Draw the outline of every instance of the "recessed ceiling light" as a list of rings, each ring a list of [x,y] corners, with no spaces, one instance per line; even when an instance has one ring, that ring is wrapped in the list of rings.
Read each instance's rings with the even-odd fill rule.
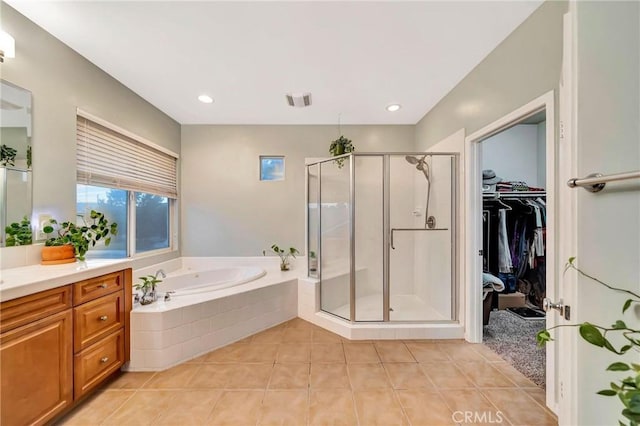
[[[401,105],[399,104],[391,104],[386,107],[386,109],[387,111],[392,112],[399,111],[397,110],[401,109]]]
[[[204,103],[213,103],[213,98],[205,94],[201,94],[203,95],[198,96],[198,100]]]

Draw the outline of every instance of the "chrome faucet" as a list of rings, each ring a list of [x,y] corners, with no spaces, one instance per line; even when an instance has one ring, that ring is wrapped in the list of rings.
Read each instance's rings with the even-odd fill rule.
[[[161,275],[162,278],[166,278],[166,274],[163,269],[158,269],[153,277],[157,279],[158,275]]]

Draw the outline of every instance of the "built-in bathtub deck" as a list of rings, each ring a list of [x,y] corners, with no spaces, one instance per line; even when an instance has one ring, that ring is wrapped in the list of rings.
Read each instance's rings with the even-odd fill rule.
[[[220,266],[261,266],[267,271],[266,275],[253,281],[224,289],[175,297],[166,302],[162,300],[146,306],[135,305],[131,315],[131,361],[127,367],[128,371],[154,371],[163,370],[291,319],[297,317],[297,291],[299,270],[281,272],[273,259],[253,258],[212,259],[183,258],[180,265],[173,261],[136,271],[135,276],[154,274],[156,270],[161,268],[168,272],[174,269],[191,268],[195,270]],[[162,292],[161,283],[158,291]]]

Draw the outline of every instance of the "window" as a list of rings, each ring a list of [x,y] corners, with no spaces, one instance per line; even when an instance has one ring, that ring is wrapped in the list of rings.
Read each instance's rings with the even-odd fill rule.
[[[87,118],[84,113],[77,118],[77,210],[79,224],[92,209],[103,212],[109,221],[118,223],[118,235],[113,237],[108,247],[98,246],[88,253],[91,257],[120,258],[158,250],[172,249],[172,228],[174,205],[177,198],[177,155],[153,144],[142,140],[95,117]]]
[[[285,161],[284,156],[260,156],[260,181],[279,181],[284,180],[285,174]]]

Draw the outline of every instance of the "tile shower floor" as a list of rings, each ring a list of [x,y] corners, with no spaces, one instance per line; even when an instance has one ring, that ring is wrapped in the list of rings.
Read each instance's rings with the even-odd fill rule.
[[[544,406],[544,392],[485,346],[458,341],[350,341],[297,318],[165,371],[156,373],[125,373],[63,418],[58,424],[63,425],[318,425],[453,425],[459,424],[524,425],[557,425],[556,419]]]

